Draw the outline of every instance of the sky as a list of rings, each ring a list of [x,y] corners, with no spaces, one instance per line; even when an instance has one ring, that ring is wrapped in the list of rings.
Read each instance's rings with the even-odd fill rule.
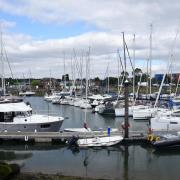
[[[8,77],[12,76],[16,78],[29,77],[37,78],[50,77],[61,78],[63,73],[68,73],[71,78],[77,78],[81,76],[81,66],[82,68],[82,76],[85,77],[85,64],[87,59],[90,58],[89,69],[89,76],[93,78],[97,76],[103,79],[108,74],[111,76],[118,76],[118,71],[123,71],[118,66],[119,57],[117,51],[118,49],[123,60],[123,43],[122,32],[124,32],[131,59],[133,60],[135,48],[135,67],[141,68],[145,73],[147,70],[147,62],[150,56],[150,38],[151,30],[150,26],[152,23],[152,74],[166,72],[170,61],[172,61],[172,72],[180,72],[180,36],[179,32],[180,18],[180,4],[179,0],[137,0],[75,0],[43,0],[39,1],[35,0],[0,0],[0,20],[2,39],[2,53],[5,76]],[[132,70],[129,59],[127,57],[127,69],[130,75]],[[2,61],[1,62],[0,75],[3,71]],[[8,63],[9,62],[12,72],[10,70]],[[135,33],[135,44],[133,39]]]

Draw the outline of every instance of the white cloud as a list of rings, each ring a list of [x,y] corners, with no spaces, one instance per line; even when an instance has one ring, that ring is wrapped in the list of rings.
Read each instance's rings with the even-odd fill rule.
[[[8,55],[13,64],[16,75],[21,72],[28,71],[29,67],[33,71],[32,74],[39,76],[46,76],[51,68],[56,77],[63,74],[63,52],[66,52],[66,60],[70,65],[70,60],[75,48],[78,53],[78,57],[80,57],[82,51],[87,51],[88,47],[91,46],[92,70],[92,76],[101,75],[103,78],[103,73],[105,73],[108,59],[110,59],[111,71],[110,69],[111,74],[117,74],[117,63],[116,56],[114,55],[119,47],[122,55],[122,31],[126,31],[126,40],[131,52],[133,47],[132,43],[133,33],[136,33],[136,58],[140,60],[149,58],[149,34],[150,30],[149,25],[153,22],[153,72],[164,71],[170,50],[172,46],[177,29],[179,25],[180,11],[180,2],[176,0],[171,3],[167,0],[150,0],[152,1],[142,0],[137,1],[131,0],[110,0],[112,1],[104,0],[58,0],[54,1],[44,0],[43,1],[31,0],[26,1],[22,0],[16,0],[12,1],[8,0],[0,0],[0,10],[9,14],[28,17],[32,21],[53,25],[56,24],[63,24],[82,21],[86,24],[97,28],[95,32],[90,32],[62,39],[48,39],[39,41],[28,35],[9,33],[4,35],[4,40],[8,53]],[[174,54],[176,61],[176,71],[180,65],[180,54],[178,51],[180,45],[178,37],[175,47]],[[136,62],[141,68],[145,69],[146,65],[141,61]],[[7,27],[11,27],[16,24],[13,22],[5,23]],[[67,72],[71,71],[68,64]],[[161,62],[163,65],[158,64],[155,62]]]
[[[0,27],[2,32],[2,29],[11,28],[15,26],[16,24],[16,22],[4,20],[5,19],[0,19]]]
[[[61,39],[52,39],[37,41],[31,37],[20,34],[6,34],[4,38],[9,59],[12,64],[13,70],[17,76],[23,72],[25,74],[32,68],[32,75],[40,77],[47,76],[47,72],[51,69],[54,76],[59,77],[63,74],[63,64],[64,52],[66,57],[66,72],[71,73],[71,58],[75,59],[74,58],[73,49],[75,49],[78,59],[82,57],[82,52],[87,52],[89,47],[91,48],[91,74],[93,77],[98,75],[99,76],[104,77],[108,62],[109,62],[110,66],[110,74],[117,75],[117,54],[116,56],[117,49],[120,49],[121,56],[123,56],[122,43],[122,35],[115,35],[111,33],[99,32],[94,32],[90,33],[87,33],[77,36]],[[148,37],[144,36],[140,36],[142,37],[137,37],[136,42],[137,49],[136,50],[136,59],[142,59],[136,62],[137,65],[145,70],[146,64],[141,61],[148,59],[149,53],[148,45],[149,47]],[[163,39],[159,39],[156,36],[156,45],[153,49],[153,63],[161,61],[166,67],[169,51],[168,45],[165,46],[161,43]],[[127,36],[126,39],[128,46],[132,57],[132,36]],[[180,57],[180,55],[178,52],[178,48],[180,46],[177,42],[176,49],[174,52],[177,64],[179,63],[177,57]],[[153,68],[155,72],[165,69],[158,66],[154,65]],[[173,41],[173,37],[168,38],[163,41]],[[130,64],[128,61],[128,68],[130,71]],[[169,43],[169,47],[170,45],[173,43]]]

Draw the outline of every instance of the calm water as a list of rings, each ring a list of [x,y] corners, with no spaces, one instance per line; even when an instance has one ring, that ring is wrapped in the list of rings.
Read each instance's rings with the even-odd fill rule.
[[[104,149],[98,148],[99,149],[75,150],[71,150],[64,146],[58,145],[38,144],[34,145],[10,144],[5,143],[0,146],[0,161],[5,160],[9,162],[17,162],[22,165],[22,171],[27,172],[62,173],[60,174],[88,177],[92,177],[109,179],[138,180],[151,179],[155,180],[158,179],[167,180],[172,179],[174,180],[179,179],[180,171],[179,173],[180,157],[180,150],[172,151],[157,152],[147,145],[138,145],[124,146],[120,145]],[[65,117],[67,117],[63,124],[62,129],[69,127],[82,127],[84,119],[84,111],[78,108],[69,106],[55,105],[45,102],[42,98],[36,97],[27,98],[32,105],[33,109],[39,112],[43,110],[47,110]],[[97,114],[93,114],[89,110],[87,116],[89,126],[93,129],[112,127],[118,128],[123,120],[120,118],[105,118]],[[131,128],[137,130],[147,129],[147,122],[135,122],[130,119]]]

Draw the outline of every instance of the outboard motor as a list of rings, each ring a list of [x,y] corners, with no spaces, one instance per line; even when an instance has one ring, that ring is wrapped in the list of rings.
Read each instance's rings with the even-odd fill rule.
[[[78,147],[77,140],[78,142],[79,137],[77,136],[73,136],[67,140],[67,144],[69,148],[74,147]]]

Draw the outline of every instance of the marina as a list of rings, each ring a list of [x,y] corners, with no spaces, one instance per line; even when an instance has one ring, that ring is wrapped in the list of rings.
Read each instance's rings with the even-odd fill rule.
[[[180,29],[178,21],[180,5],[176,0],[172,2],[162,1],[150,2],[140,1],[133,3],[129,1],[84,0],[50,1],[35,2],[34,0],[25,1],[19,0],[0,0],[0,139],[0,180],[72,180],[90,180],[94,179],[109,180],[179,180],[180,140],[180,57],[179,49]]]
[[[73,129],[83,128],[83,123],[85,115],[85,110],[72,106],[51,104],[50,102],[46,102],[42,97],[25,97],[24,102],[29,102],[34,109],[38,110],[37,113],[44,113],[64,116],[64,121],[59,132],[0,132],[0,157],[7,162],[11,163],[15,162],[22,166],[21,171],[24,172],[33,172],[31,173],[45,172],[51,174],[61,173],[68,176],[72,171],[74,176],[108,179],[131,179],[135,177],[138,179],[150,179],[153,177],[155,180],[159,178],[158,174],[161,172],[161,177],[166,180],[173,176],[176,180],[174,173],[178,174],[178,168],[173,169],[173,172],[170,173],[164,170],[171,167],[173,163],[178,163],[180,152],[178,149],[161,151],[155,150],[151,144],[147,139],[148,121],[135,121],[131,118],[129,118],[130,127],[129,134],[129,138],[124,140],[120,143],[112,147],[75,148],[74,147],[70,148],[65,141],[74,135],[78,135],[80,137],[93,137],[97,135],[99,137],[104,136],[108,137],[108,128],[111,129],[110,135],[123,135],[123,130],[121,125],[124,120],[122,117],[111,117],[101,116],[100,114],[92,113],[92,110],[87,110],[87,119],[88,127],[97,131],[93,132],[65,132],[64,130],[69,128]],[[97,167],[93,167],[95,163]]]

